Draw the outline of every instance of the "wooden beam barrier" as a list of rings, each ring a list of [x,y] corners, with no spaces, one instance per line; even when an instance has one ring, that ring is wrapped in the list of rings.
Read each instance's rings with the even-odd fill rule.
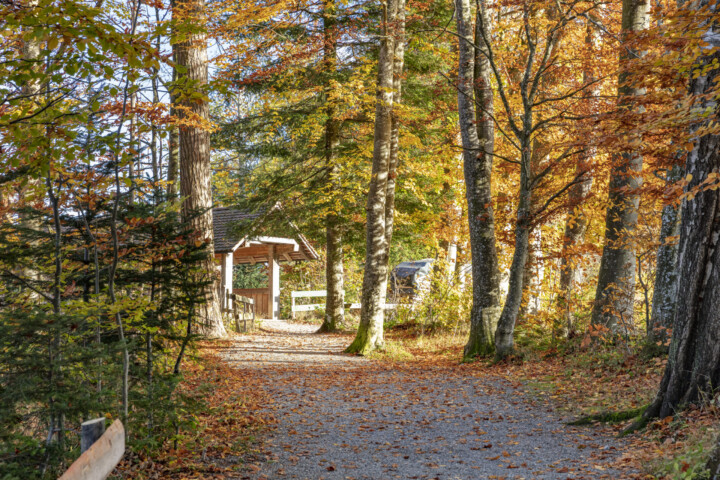
[[[80,456],[58,480],[105,480],[114,469],[123,457],[125,450],[125,432],[121,420],[115,420],[99,439],[86,450]]]
[[[242,315],[243,322],[243,332],[248,332],[247,323],[247,315],[248,307],[252,307],[252,316],[251,329],[254,329],[255,325],[255,304],[254,299],[233,293],[228,293],[228,296],[233,300],[233,316],[237,333],[240,333],[240,315]],[[242,314],[240,312],[240,304],[242,304]]]

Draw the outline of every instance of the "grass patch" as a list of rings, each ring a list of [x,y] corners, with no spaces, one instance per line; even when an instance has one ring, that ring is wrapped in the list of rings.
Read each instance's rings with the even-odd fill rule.
[[[372,359],[399,362],[405,362],[414,360],[414,355],[406,349],[402,342],[387,339],[383,349],[374,351],[367,356],[368,358]]]

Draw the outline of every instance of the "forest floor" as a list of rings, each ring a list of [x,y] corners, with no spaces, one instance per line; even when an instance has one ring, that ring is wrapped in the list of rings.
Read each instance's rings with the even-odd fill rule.
[[[353,337],[346,335],[314,335],[317,326],[265,320],[259,333],[239,336],[217,349],[217,354],[237,370],[251,376],[263,393],[265,414],[275,419],[275,426],[259,435],[259,447],[245,457],[243,469],[225,478],[274,479],[461,479],[642,478],[630,456],[625,454],[629,443],[614,437],[614,430],[603,426],[571,427],[564,424],[571,416],[561,410],[552,398],[534,393],[525,383],[471,364],[430,361],[397,362],[346,355],[341,352]]]

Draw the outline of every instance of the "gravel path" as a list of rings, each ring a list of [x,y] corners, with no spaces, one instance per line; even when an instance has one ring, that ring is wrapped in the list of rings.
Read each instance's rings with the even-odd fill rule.
[[[267,383],[262,386],[275,401],[269,405],[278,421],[277,428],[264,439],[265,457],[241,479],[437,479],[448,480],[497,479],[553,479],[640,478],[619,469],[621,446],[616,439],[598,430],[565,426],[549,404],[524,396],[519,386],[500,379],[483,377],[480,369],[466,366],[446,367],[393,366],[341,353],[352,337],[337,335],[314,335],[315,326],[291,324],[280,321],[265,321],[260,333],[239,337],[225,358],[239,368],[260,368]]]

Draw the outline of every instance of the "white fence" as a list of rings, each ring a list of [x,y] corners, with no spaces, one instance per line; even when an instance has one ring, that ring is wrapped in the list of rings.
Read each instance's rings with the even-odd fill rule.
[[[324,298],[328,295],[326,290],[318,290],[314,291],[295,291],[291,292],[291,315],[294,320],[296,312],[305,312],[314,311],[325,307],[325,303],[303,304],[297,304],[295,299],[304,298],[317,298],[321,297]],[[361,309],[361,304],[359,303],[345,303],[345,309]],[[396,304],[384,303],[384,309],[387,310],[396,309],[400,304]]]

